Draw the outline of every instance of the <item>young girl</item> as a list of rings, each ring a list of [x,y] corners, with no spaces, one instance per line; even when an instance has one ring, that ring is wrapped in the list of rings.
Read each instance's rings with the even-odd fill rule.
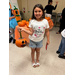
[[[39,59],[40,53],[40,49],[43,45],[42,46],[44,35],[44,34],[46,31],[47,41],[46,43],[49,44],[50,43],[49,38],[49,26],[48,22],[45,18],[44,9],[43,11],[43,6],[40,4],[38,4],[34,6],[33,11],[32,19],[29,24],[30,30],[31,31],[26,30],[21,27],[18,28],[19,32],[20,30],[23,31],[24,31],[29,34],[29,37],[30,41],[29,45],[31,48],[31,56],[33,65],[31,66],[35,67],[40,66]],[[36,64],[34,60],[34,55],[36,51]]]
[[[17,24],[18,25],[16,20],[15,17],[16,17],[12,9],[10,9],[10,2],[9,5],[9,44],[13,39],[13,43],[15,43],[14,35],[14,31]],[[13,34],[13,36],[10,35]]]

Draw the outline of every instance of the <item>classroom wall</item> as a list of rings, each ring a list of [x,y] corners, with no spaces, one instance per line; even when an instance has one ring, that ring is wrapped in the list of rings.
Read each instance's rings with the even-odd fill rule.
[[[13,10],[15,5],[16,7],[16,9],[17,7],[19,11],[19,9],[18,5],[17,0],[9,0],[10,3],[12,7]]]
[[[24,15],[24,19],[28,20],[31,16],[32,14],[32,12],[34,5],[39,3],[43,5],[44,8],[48,3],[48,0],[17,0],[18,4],[20,10],[23,11],[24,6],[25,8],[25,13],[23,13]],[[55,6],[56,2],[57,1],[58,1],[58,5],[55,11],[54,9],[53,12],[59,13],[63,12],[62,11],[65,6],[65,0],[53,0],[53,4],[51,5]]]

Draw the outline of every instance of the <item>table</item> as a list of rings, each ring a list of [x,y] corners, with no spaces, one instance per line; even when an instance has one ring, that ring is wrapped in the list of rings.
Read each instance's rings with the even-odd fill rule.
[[[18,31],[18,26],[19,28],[18,24],[15,29],[15,39],[21,38],[20,37],[20,33]],[[29,44],[29,34],[28,34],[23,31],[21,33],[23,38],[24,37],[27,41]],[[25,28],[26,30],[30,30],[29,29],[26,25],[22,28]]]

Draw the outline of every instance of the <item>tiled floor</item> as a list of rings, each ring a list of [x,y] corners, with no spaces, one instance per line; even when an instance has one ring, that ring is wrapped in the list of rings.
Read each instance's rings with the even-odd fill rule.
[[[18,48],[15,44],[11,43],[9,45],[9,75],[65,75],[65,59],[58,58],[58,54],[56,54],[56,52],[59,46],[61,40],[61,36],[60,34],[56,34],[56,32],[57,32],[59,28],[58,27],[54,27],[51,31],[50,29],[50,45],[48,46],[48,50],[45,50],[46,38],[45,36],[43,43],[43,47],[41,48],[40,57],[40,65],[41,63],[40,67],[34,68],[32,67],[31,58],[31,49],[27,46],[23,48]]]

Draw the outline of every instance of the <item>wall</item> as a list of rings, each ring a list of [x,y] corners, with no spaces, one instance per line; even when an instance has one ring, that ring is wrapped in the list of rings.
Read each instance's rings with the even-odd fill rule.
[[[15,5],[16,7],[17,8],[19,9],[18,5],[17,0],[9,0],[9,1],[11,4],[13,10]]]
[[[32,12],[34,5],[39,3],[43,5],[44,8],[48,3],[48,0],[17,0],[18,2],[19,8],[22,12],[23,11],[23,7],[25,7],[25,13],[23,13],[24,15],[24,19],[28,20],[31,16],[32,14]],[[55,11],[54,9],[53,12],[60,13],[61,13],[63,9],[65,6],[65,0],[53,0],[53,4],[51,5],[55,6],[56,2],[57,1],[58,1],[58,5]],[[28,13],[28,11],[29,11],[29,12]]]

